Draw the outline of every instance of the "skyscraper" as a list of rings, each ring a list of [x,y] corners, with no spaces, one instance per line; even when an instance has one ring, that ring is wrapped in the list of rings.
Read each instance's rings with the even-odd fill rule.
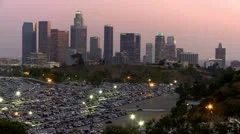
[[[166,43],[164,52],[165,54],[164,55],[165,59],[173,60],[176,59],[176,41],[174,36],[168,36],[167,39],[167,45]]]
[[[145,59],[147,63],[152,63],[152,57],[153,59],[152,55],[153,49],[152,51],[153,47],[152,43],[147,43],[146,46],[146,52]]]
[[[105,63],[112,63],[113,51],[113,27],[110,25],[105,25],[104,28],[104,57]]]
[[[120,37],[120,51],[122,52],[126,52],[128,57],[128,62],[131,64],[136,64],[140,63],[140,54],[141,42],[141,38],[140,34],[132,33],[122,33]]]
[[[222,59],[222,65],[219,65],[224,68],[226,64],[226,49],[222,47],[222,43],[219,43],[218,48],[215,49],[215,59]]]
[[[47,54],[49,57],[49,50],[48,52],[50,43],[51,29],[51,23],[48,21],[40,21],[39,24],[39,35],[38,33],[39,39],[38,38],[39,42],[39,52]]]
[[[164,34],[162,32],[158,33],[158,34],[155,38],[155,63],[159,63],[159,61],[162,61],[160,60],[165,59],[164,54],[165,40]]]
[[[97,62],[101,59],[101,55],[102,51],[101,53],[100,42],[100,38],[95,36],[96,37],[90,37],[90,59]]]
[[[87,41],[87,28],[84,24],[82,13],[79,11],[77,11],[75,15],[74,21],[74,25],[71,26],[71,47],[72,49],[76,49],[78,51],[76,52],[82,53],[84,59],[86,60]]]
[[[65,63],[66,58],[68,49],[69,37],[69,32],[67,31],[60,31],[57,29],[52,29],[51,32],[51,43],[50,47],[51,46],[49,50],[50,52],[50,60],[53,61],[59,62],[61,63]]]
[[[26,62],[26,56],[30,53],[35,52],[37,51],[36,36],[36,24],[31,22],[24,22],[24,23],[22,27],[22,64],[25,64]]]

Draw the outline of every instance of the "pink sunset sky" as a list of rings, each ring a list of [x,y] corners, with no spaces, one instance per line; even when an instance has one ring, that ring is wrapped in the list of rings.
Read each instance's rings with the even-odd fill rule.
[[[196,52],[200,54],[200,59],[205,59],[214,57],[214,51],[220,41],[223,45],[223,46],[227,48],[227,60],[240,59],[240,0],[0,0],[0,16],[1,20],[0,31],[0,56],[21,56],[21,29],[24,21],[31,21],[35,22],[43,20],[49,20],[52,24],[52,28],[57,28],[61,30],[69,30],[73,22],[74,15],[76,10],[79,10],[83,12],[84,19],[88,29],[88,50],[89,48],[89,36],[100,36],[101,40],[101,46],[103,46],[103,26],[106,24],[112,24],[114,27],[114,51],[119,51],[119,40],[121,32],[136,32],[141,34],[142,38],[141,56],[145,55],[145,46],[146,42],[154,42],[155,35],[159,32],[164,32],[165,36],[172,35],[176,36],[177,43],[177,47],[183,47],[187,51]],[[14,48],[12,49],[5,49],[7,48]]]

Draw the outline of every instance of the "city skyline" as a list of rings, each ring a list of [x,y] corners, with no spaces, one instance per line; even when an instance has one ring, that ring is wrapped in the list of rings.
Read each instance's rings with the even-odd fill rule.
[[[109,0],[85,2],[80,3],[75,0],[71,1],[71,3],[59,2],[59,6],[54,7],[54,1],[49,3],[46,7],[46,10],[42,11],[43,7],[45,8],[46,1],[33,2],[28,0],[24,0],[24,2],[7,1],[3,0],[0,4],[0,15],[2,16],[4,25],[0,26],[1,30],[0,42],[1,48],[19,48],[18,51],[21,52],[21,26],[24,21],[36,22],[44,20],[51,22],[53,30],[56,28],[70,31],[70,25],[72,25],[72,19],[74,16],[75,11],[79,10],[83,11],[85,24],[88,28],[87,49],[89,52],[90,36],[98,36],[103,39],[104,24],[112,24],[114,28],[114,52],[119,51],[120,43],[120,33],[127,32],[140,33],[142,38],[141,57],[145,54],[144,45],[148,42],[154,42],[154,39],[158,32],[162,32],[167,36],[175,35],[178,47],[185,48],[185,50],[195,52],[200,54],[200,59],[205,59],[214,57],[214,50],[218,43],[221,41],[228,51],[227,60],[239,59],[238,52],[239,48],[237,36],[240,31],[237,22],[240,11],[240,6],[237,6],[238,3],[232,4],[222,0],[215,1],[217,0],[203,1],[194,1],[195,4],[189,0],[185,0],[181,3],[174,1],[158,0],[160,1],[152,0],[148,2],[141,0],[134,6],[134,1],[129,1],[128,5],[133,8],[124,10],[124,4],[126,0],[119,1],[114,3]],[[162,5],[168,5],[164,7],[160,7],[168,10],[156,10],[156,6]],[[193,5],[185,9],[183,8],[186,3]],[[228,17],[228,21],[221,21],[223,16]],[[17,53],[12,52],[5,56],[8,57]],[[101,40],[100,45],[103,49],[103,40]],[[188,12],[189,9],[193,10],[193,14]],[[105,8],[105,6],[110,4],[113,6]],[[16,11],[22,15],[16,16]],[[65,7],[64,4],[70,5]],[[21,53],[16,56],[20,57]],[[182,12],[177,12],[178,10]]]

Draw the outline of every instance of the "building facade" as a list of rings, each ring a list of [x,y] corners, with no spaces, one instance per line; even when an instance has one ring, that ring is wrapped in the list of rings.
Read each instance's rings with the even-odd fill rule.
[[[36,67],[41,67],[45,65],[45,63],[46,65],[48,61],[48,57],[47,54],[43,53],[29,53],[26,57],[26,63],[23,65],[27,66]]]
[[[105,63],[110,64],[108,63],[112,63],[113,51],[113,26],[109,25],[105,25],[104,28],[104,57],[103,55],[105,62]]]
[[[222,59],[222,65],[220,65],[224,68],[225,68],[226,62],[226,48],[224,48],[222,47],[222,43],[219,43],[218,48],[215,49],[215,59]]]
[[[66,62],[66,58],[69,45],[69,32],[67,31],[60,31],[57,29],[52,29],[51,32],[51,46],[49,52],[50,50],[50,60],[53,61],[58,62],[62,64]]]
[[[186,53],[181,53],[179,56],[180,63],[181,62],[187,62],[188,64],[197,65],[198,64],[198,60],[199,60],[198,54],[188,52]]]
[[[165,59],[164,53],[165,43],[165,38],[163,33],[161,32],[159,33],[158,34],[155,38],[155,63],[158,64],[161,60]]]
[[[120,52],[126,52],[127,54],[129,64],[139,64],[140,62],[140,56],[141,42],[141,38],[140,34],[132,33],[122,33],[120,36]]]
[[[176,59],[176,40],[174,36],[168,36],[167,39],[167,44],[165,46],[165,55],[164,53],[165,59],[173,60]]]
[[[152,58],[153,52],[153,44],[151,43],[147,43],[146,46],[146,54],[144,59],[145,63],[152,63],[153,57]]]
[[[84,22],[82,14],[80,11],[77,11],[75,15],[74,21],[74,25],[71,26],[71,47],[72,49],[76,49],[77,51],[83,55],[84,60],[86,59],[87,43],[87,26],[84,25]]]
[[[35,52],[37,51],[36,36],[36,24],[31,22],[24,22],[24,23],[22,27],[22,64],[25,64],[26,60],[24,59],[26,59],[26,55],[30,53]]]
[[[38,52],[47,54],[48,56],[49,54],[49,50],[48,52],[50,44],[51,28],[51,23],[48,21],[40,21],[39,24],[39,28],[38,32],[39,40],[38,38],[39,44],[38,43],[39,47],[39,51]]]
[[[182,48],[178,48],[176,49],[177,53],[177,57],[178,61],[180,58],[180,54],[183,53],[184,53],[184,49]]]
[[[100,47],[100,38],[95,36],[96,37],[90,37],[90,59],[93,61],[97,62],[101,59],[102,51]]]

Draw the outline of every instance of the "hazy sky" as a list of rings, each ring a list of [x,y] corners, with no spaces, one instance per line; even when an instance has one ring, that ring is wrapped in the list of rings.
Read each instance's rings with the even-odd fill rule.
[[[214,49],[218,44],[218,42],[222,42],[223,46],[227,48],[227,60],[240,59],[239,51],[240,49],[240,0],[0,0],[0,52],[0,56],[21,56],[21,29],[24,21],[33,21],[50,20],[52,23],[52,28],[57,28],[61,30],[69,30],[74,18],[75,11],[79,10],[83,12],[85,23],[88,27],[88,50],[89,48],[89,36],[100,36],[101,40],[101,46],[103,46],[103,26],[106,24],[112,24],[114,27],[114,50],[119,52],[119,40],[121,32],[136,32],[141,33],[142,41],[141,55],[145,55],[145,43],[150,42],[154,43],[154,36],[159,32],[164,32],[165,36],[170,35],[176,36],[177,43],[177,47],[183,47],[187,51],[196,52],[200,54],[200,59],[204,59],[214,57]],[[5,48],[19,48],[17,49],[3,49]]]

